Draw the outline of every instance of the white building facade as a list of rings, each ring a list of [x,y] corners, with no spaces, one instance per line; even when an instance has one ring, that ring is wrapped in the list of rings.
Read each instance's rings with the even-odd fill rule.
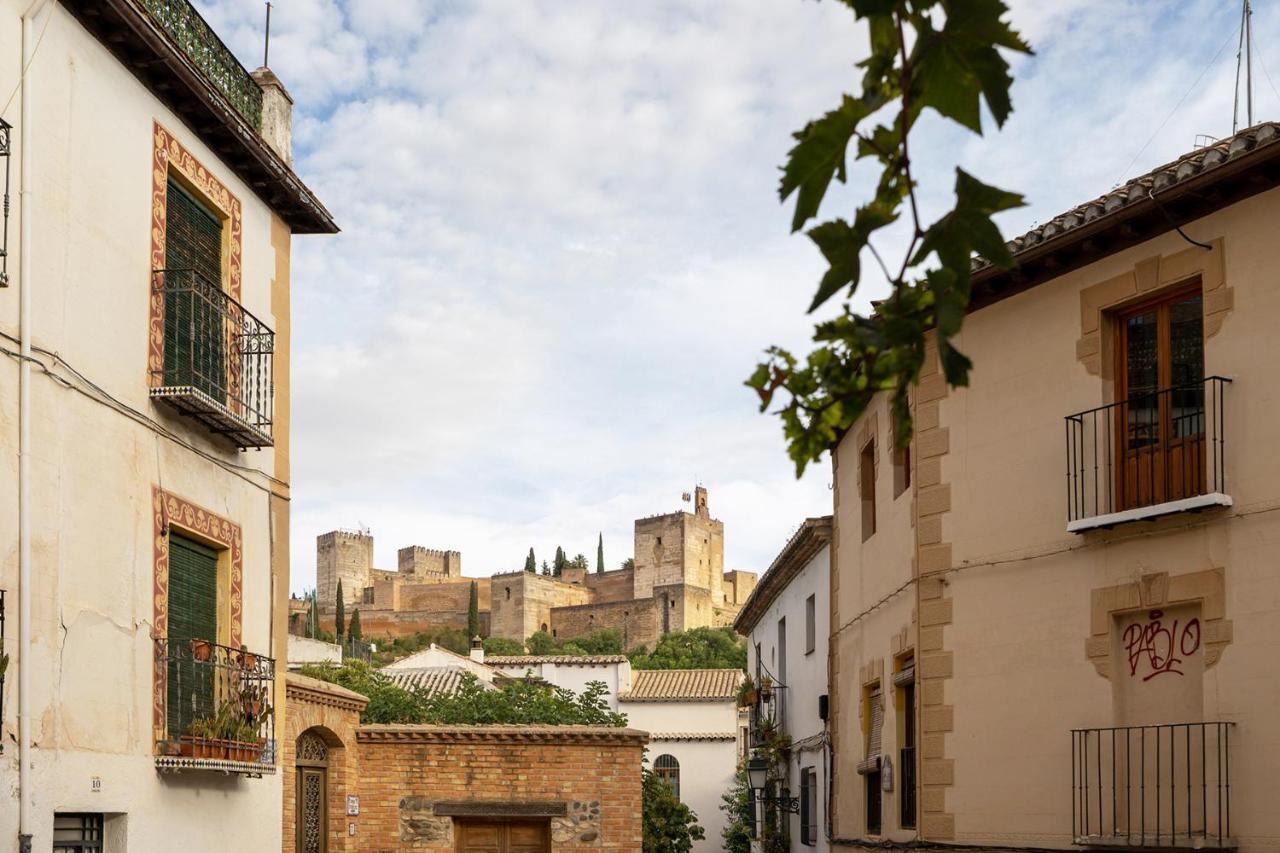
[[[734,626],[748,641],[748,674],[758,688],[771,681],[771,688],[756,691],[770,698],[758,699],[752,708],[753,726],[770,719],[792,743],[783,768],[778,768],[780,788],[799,801],[799,814],[780,813],[792,851],[827,850],[827,813],[830,762],[824,710],[828,691],[828,664],[831,516],[806,520],[773,562],[749,598]]]
[[[335,232],[330,215],[290,169],[290,101],[271,71],[246,72],[186,2],[139,0],[0,0],[0,90],[17,93],[5,110],[9,216],[3,222],[8,249],[0,286],[0,570],[4,650],[11,659],[0,685],[0,850],[280,850],[282,815],[278,733],[284,731],[289,527],[290,254],[292,234]]]
[[[733,787],[742,751],[740,732],[745,721],[735,698],[745,673],[734,669],[703,670],[643,670],[632,673],[631,689],[619,696],[618,710],[627,715],[629,727],[649,731],[650,742],[647,756],[650,768],[674,787],[681,802],[691,808],[706,836],[692,845],[695,853],[708,853],[723,850],[722,833],[726,817],[720,809],[723,795]]]

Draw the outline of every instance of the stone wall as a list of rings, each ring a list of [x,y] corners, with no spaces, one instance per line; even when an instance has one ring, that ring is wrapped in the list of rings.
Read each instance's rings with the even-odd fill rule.
[[[654,599],[646,599],[553,608],[551,612],[551,625],[556,637],[562,639],[580,636],[602,629],[616,629],[623,633],[624,650],[629,650],[639,645],[644,645],[652,650],[661,634],[658,613]]]
[[[733,570],[724,573],[722,586],[725,606],[732,605],[740,606],[744,604],[754,590],[759,577],[754,573],[740,570]]]
[[[496,575],[491,578],[490,621],[492,635],[522,641],[545,625],[550,630],[552,608],[590,603],[591,595],[588,588],[561,583],[549,577],[520,571]]]
[[[704,504],[697,513],[678,512],[635,521],[634,533],[635,567],[632,597],[637,598],[650,598],[654,587],[682,583],[693,585],[708,590],[720,603],[722,599],[724,530],[722,522],[708,517]]]
[[[605,572],[601,574],[591,573],[586,576],[585,581],[587,588],[592,591],[595,601],[599,603],[621,602],[631,600],[634,594],[634,569],[620,569]]]
[[[357,733],[360,774],[360,817],[356,817],[359,849],[379,853],[404,850],[451,853],[455,848],[457,820],[516,817],[550,823],[551,851],[639,851],[642,845],[641,758],[648,736],[635,730],[588,727],[469,726],[363,726]]]
[[[422,546],[410,546],[398,550],[398,569],[401,574],[434,574],[454,578],[461,578],[461,553],[453,550],[438,550],[428,549]]]

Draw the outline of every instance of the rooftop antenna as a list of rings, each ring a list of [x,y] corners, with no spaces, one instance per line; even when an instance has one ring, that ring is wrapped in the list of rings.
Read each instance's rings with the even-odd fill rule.
[[[272,2],[266,2],[266,18],[265,31],[263,67],[269,67],[268,61],[269,51],[270,29]]]
[[[1253,126],[1253,115],[1252,106],[1253,100],[1252,65],[1251,0],[1243,0],[1239,41],[1237,55],[1237,65],[1233,114],[1233,135],[1238,131],[1239,123],[1240,89],[1240,79],[1242,64],[1245,72],[1246,126]]]

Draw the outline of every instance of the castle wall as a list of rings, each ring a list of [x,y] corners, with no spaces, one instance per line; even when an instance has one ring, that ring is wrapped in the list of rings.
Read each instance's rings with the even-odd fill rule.
[[[745,603],[757,584],[758,577],[755,573],[738,570],[733,570],[724,573],[722,586],[725,606],[741,607]]]
[[[605,572],[601,574],[593,573],[586,575],[586,585],[593,595],[593,601],[600,603],[606,603],[628,601],[632,600],[634,587],[634,569],[622,569]]]
[[[633,598],[644,599],[652,597],[655,586],[679,583],[683,580],[684,536],[684,512],[636,520],[634,531],[635,568],[634,573]]]
[[[434,550],[419,546],[410,546],[397,551],[398,569],[402,575],[440,575],[450,578],[461,578],[461,555],[459,551]]]
[[[652,598],[643,600],[628,600],[610,603],[600,603],[551,608],[550,623],[557,639],[569,639],[605,629],[616,629],[622,633],[624,651],[643,645],[652,650],[661,634],[656,603]]]
[[[333,531],[317,536],[317,588],[321,610],[332,611],[336,597],[338,581],[342,581],[344,599],[348,606],[357,604],[362,600],[364,587],[369,585],[373,559],[373,536],[345,531]]]
[[[365,641],[377,642],[389,637],[394,638],[411,636],[417,633],[447,628],[466,631],[468,627],[466,607],[460,612],[432,611],[395,611],[375,609],[367,610],[361,605],[360,610],[361,628]],[[480,616],[481,634],[489,635],[489,613],[481,611]],[[320,618],[321,626],[328,631],[334,631],[334,618],[331,614]]]
[[[562,583],[555,579],[522,571],[493,575],[491,582],[490,612],[491,616],[491,635],[523,641],[546,625],[550,631],[552,607],[589,603],[592,594],[584,587]]]

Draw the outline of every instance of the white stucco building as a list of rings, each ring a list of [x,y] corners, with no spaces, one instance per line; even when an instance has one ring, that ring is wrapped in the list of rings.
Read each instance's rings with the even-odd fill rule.
[[[546,655],[489,656],[481,660],[506,677],[519,678],[529,675],[550,685],[563,688],[581,694],[590,682],[597,681],[606,684],[609,705],[612,710],[618,710],[618,696],[630,689],[633,675],[628,657],[620,655],[563,656]]]
[[[753,706],[753,723],[772,718],[780,731],[790,737],[792,743],[782,783],[789,795],[800,799],[800,815],[783,814],[788,824],[791,850],[827,850],[827,793],[829,789],[829,747],[822,710],[828,690],[828,664],[831,516],[806,520],[779,554],[749,598],[734,625],[748,640],[748,672],[757,686],[767,679],[772,681],[772,698]]]
[[[720,810],[722,796],[732,787],[742,753],[741,732],[745,719],[737,706],[736,695],[745,673],[735,669],[706,669],[702,670],[640,670],[632,673],[630,689],[619,696],[618,710],[627,715],[629,727],[649,731],[648,766],[674,786],[681,801],[693,811],[705,832],[705,839],[694,843],[693,850],[702,853],[723,850],[721,834],[725,816]]]
[[[246,72],[186,0],[0,0],[0,89],[15,96],[1,108],[0,155],[8,158],[7,258],[0,260],[0,502],[0,589],[3,593],[3,649],[12,658],[0,686],[0,850],[146,850],[281,850],[282,792],[277,733],[284,731],[287,604],[289,581],[290,258],[292,234],[335,232],[331,216],[291,170],[289,97],[269,69]],[[223,709],[218,739],[207,732]]]

